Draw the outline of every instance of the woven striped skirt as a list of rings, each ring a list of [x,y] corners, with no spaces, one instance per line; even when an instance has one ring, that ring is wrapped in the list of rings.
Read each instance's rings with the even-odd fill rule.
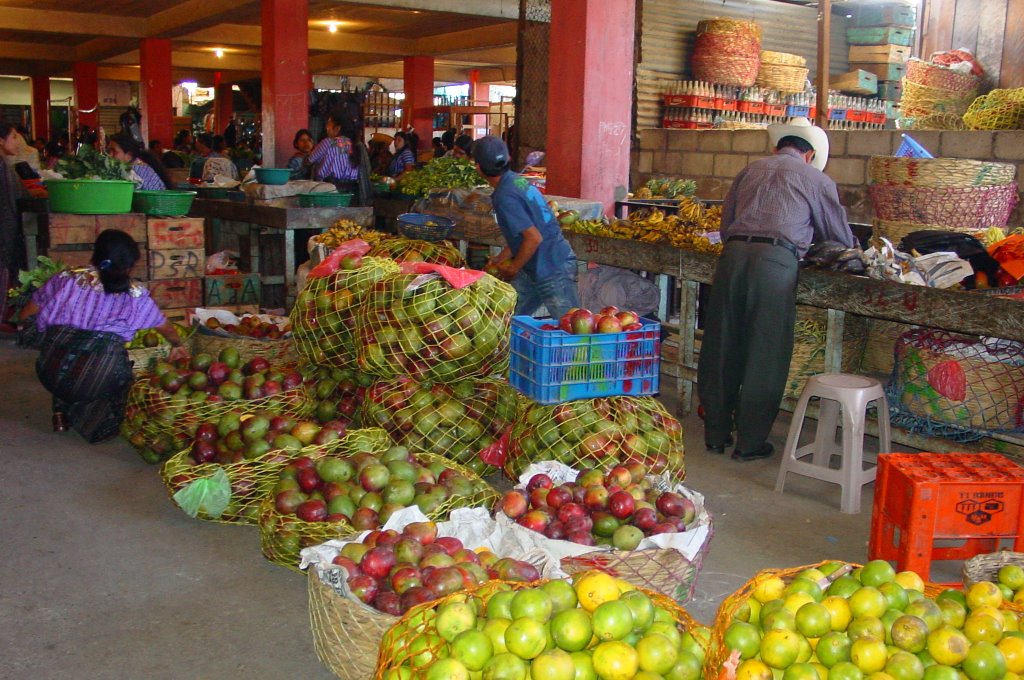
[[[102,441],[116,435],[124,414],[128,394],[133,378],[124,340],[117,334],[77,329],[66,326],[56,326],[46,329],[35,368],[41,383],[53,396],[54,411],[64,413],[70,425],[90,443]]]

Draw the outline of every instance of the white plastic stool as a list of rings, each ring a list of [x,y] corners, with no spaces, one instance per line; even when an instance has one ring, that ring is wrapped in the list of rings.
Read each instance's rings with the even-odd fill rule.
[[[783,454],[775,491],[782,494],[787,473],[790,472],[840,485],[842,489],[840,507],[842,513],[855,514],[860,512],[861,487],[875,480],[876,468],[863,469],[863,443],[867,405],[875,400],[878,414],[880,452],[888,452],[891,447],[889,409],[882,384],[877,380],[862,376],[839,373],[813,376],[809,378],[794,411]],[[818,422],[814,442],[798,448],[798,445],[808,404],[814,396],[820,399]],[[842,414],[842,444],[838,446],[836,439],[840,410]],[[840,469],[832,469],[829,464],[833,455],[842,456]],[[800,460],[812,455],[811,462]]]

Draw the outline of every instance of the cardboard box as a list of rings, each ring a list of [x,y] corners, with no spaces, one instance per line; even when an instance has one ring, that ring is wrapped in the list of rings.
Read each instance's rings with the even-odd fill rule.
[[[911,56],[912,47],[891,45],[867,46],[850,46],[849,61],[853,63],[865,62],[870,63],[905,63]]]
[[[161,310],[170,309],[202,306],[202,279],[184,279],[154,280],[149,282],[148,286],[150,294],[154,301]]]
[[[216,307],[246,305],[259,305],[261,297],[261,280],[259,274],[236,274],[234,275],[206,275],[204,283],[204,306],[209,307]]]
[[[873,95],[877,93],[878,83],[877,76],[872,73],[859,69],[841,75],[831,79],[830,87],[841,92],[862,95]]]
[[[898,81],[904,77],[906,72],[906,63],[865,63],[851,63],[849,68],[863,70],[875,74],[879,81]]]
[[[847,40],[850,45],[882,45],[891,44],[910,47],[912,45],[915,32],[913,28],[885,27],[847,28]]]
[[[203,249],[205,245],[204,226],[204,218],[149,218],[147,223],[148,241],[149,250],[166,250]]]
[[[148,259],[150,280],[201,278],[204,272],[205,254],[204,249],[156,250],[150,249]]]

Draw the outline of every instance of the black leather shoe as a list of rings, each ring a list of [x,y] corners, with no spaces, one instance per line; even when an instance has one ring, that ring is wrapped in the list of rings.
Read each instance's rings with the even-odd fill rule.
[[[772,456],[774,449],[772,444],[765,442],[752,452],[742,452],[737,449],[732,453],[731,458],[740,462],[748,462],[763,459]]]
[[[722,444],[714,445],[707,442],[705,444],[705,448],[708,452],[716,454],[724,454],[725,448],[731,446],[734,440],[730,434]]]

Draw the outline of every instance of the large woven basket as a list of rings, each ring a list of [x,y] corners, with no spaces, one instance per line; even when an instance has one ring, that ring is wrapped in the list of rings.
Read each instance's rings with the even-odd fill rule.
[[[758,87],[777,90],[784,93],[794,93],[803,92],[806,86],[808,69],[804,67],[766,63],[762,61],[759,68],[755,83]]]
[[[876,183],[924,187],[950,187],[995,186],[1006,185],[1014,181],[1016,170],[1013,164],[964,159],[944,158],[923,158],[888,156],[874,156],[869,160],[868,169],[869,179]]]
[[[806,67],[806,59],[799,55],[772,51],[762,50],[760,54],[760,60],[762,65],[766,64],[799,67]]]
[[[887,381],[892,372],[896,342],[899,336],[913,328],[913,326],[885,320],[861,317],[866,324],[865,345],[859,372],[884,376]]]
[[[682,605],[690,600],[696,587],[696,580],[709,547],[712,532],[709,532],[708,539],[700,549],[695,559],[691,562],[679,550],[655,548],[631,551],[597,551],[574,557],[566,557],[561,560],[562,570],[571,575],[596,569],[620,578],[633,584],[662,594]]]
[[[827,325],[827,311],[822,309],[798,304],[794,338],[794,347],[785,389],[785,395],[791,397],[799,397],[810,377],[826,372],[825,360]],[[842,371],[846,373],[856,372],[861,363],[866,341],[866,323],[864,318],[848,314],[845,319],[842,346]]]
[[[133,374],[138,377],[149,373],[150,369],[155,362],[161,360],[168,358],[172,347],[166,343],[161,343],[160,345],[153,347],[132,348],[127,350],[129,359],[133,364]]]
[[[965,561],[962,568],[962,575],[964,590],[981,581],[989,581],[998,584],[998,573],[1001,568],[1008,565],[1015,565],[1024,567],[1024,553],[1007,550],[1002,550],[997,552],[976,556]],[[1024,607],[1017,603],[1004,601],[1002,607],[1017,612],[1024,612]]]
[[[256,357],[262,357],[273,363],[297,361],[298,356],[291,338],[274,340],[237,337],[239,336],[227,337],[213,335],[200,331],[194,334],[193,352],[204,352],[216,356],[224,349],[232,347],[237,349],[240,356],[247,360]]]
[[[957,131],[966,129],[966,125],[963,120],[962,115],[951,113],[937,113],[908,117],[904,116],[899,119],[900,129],[909,130],[950,130]]]
[[[355,602],[341,595],[330,585],[322,581],[313,567],[308,568],[308,586],[310,621],[315,650],[320,660],[337,676],[344,679],[362,679],[372,677],[376,666],[378,649],[385,632],[398,621],[398,617],[388,615],[362,603]]]
[[[996,89],[974,100],[962,118],[969,129],[976,130],[1014,130],[1024,128],[1024,87],[1013,89]]]
[[[978,338],[927,329],[915,329],[904,334],[897,340],[896,359],[891,386],[895,397],[892,402],[905,412],[923,419],[986,431],[1024,431],[1019,410],[1024,382],[1024,353],[1018,351],[994,352]]]
[[[1005,226],[1018,199],[1016,182],[998,186],[936,187],[906,186],[887,184],[874,184],[868,187],[876,218],[887,221],[945,225],[947,229],[972,229],[981,230],[993,226]]]
[[[971,74],[965,74],[945,66],[934,64],[918,59],[910,59],[907,63],[907,68],[905,76],[905,83],[944,90],[952,94],[959,94],[965,96],[979,88],[981,84],[980,78]]]
[[[704,19],[698,23],[696,39],[692,59],[694,75],[697,79],[718,84],[747,87],[754,84],[760,63],[761,27],[754,22],[721,18]]]
[[[930,116],[940,114],[950,114],[957,117],[962,117],[967,111],[977,96],[977,90],[971,90],[964,92],[950,90],[928,86],[904,80],[900,103],[901,115],[909,118]]]

